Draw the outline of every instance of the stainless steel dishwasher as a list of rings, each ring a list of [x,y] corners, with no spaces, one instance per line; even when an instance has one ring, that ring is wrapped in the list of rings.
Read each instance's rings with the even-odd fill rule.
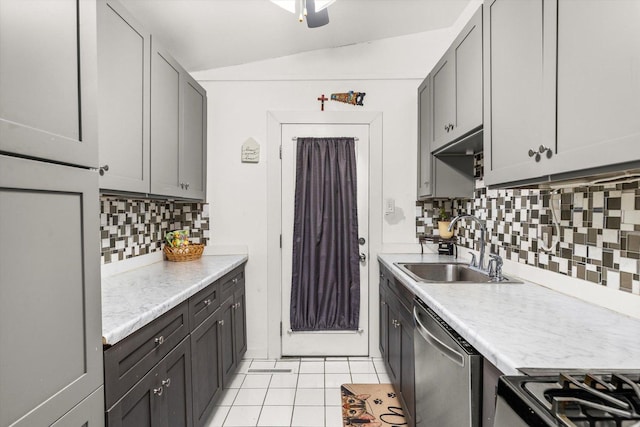
[[[422,301],[416,297],[414,304],[414,315],[416,326],[414,334],[415,362],[416,426],[425,427],[481,427],[482,389],[482,356]]]

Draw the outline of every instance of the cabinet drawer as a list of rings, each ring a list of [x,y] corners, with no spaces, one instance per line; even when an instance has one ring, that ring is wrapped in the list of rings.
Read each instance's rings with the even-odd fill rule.
[[[189,333],[188,316],[188,305],[186,301],[131,335],[104,352],[105,388],[106,410],[110,407],[120,398],[180,342]]]
[[[193,331],[220,306],[220,285],[219,281],[215,281],[204,289],[200,291],[189,299],[189,321],[190,331]]]
[[[220,281],[220,286],[221,300],[225,300],[225,299],[233,294],[237,286],[244,284],[244,266],[240,266],[235,269],[223,277]]]

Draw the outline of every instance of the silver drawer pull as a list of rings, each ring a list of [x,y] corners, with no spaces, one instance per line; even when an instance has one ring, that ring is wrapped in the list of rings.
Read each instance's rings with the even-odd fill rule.
[[[165,379],[167,380],[162,380],[161,384],[163,385],[161,386],[164,386],[168,388],[169,387],[171,382],[170,378]]]
[[[164,337],[162,336],[156,337],[154,341],[156,345],[162,345],[164,342]]]
[[[153,393],[158,396],[161,396],[163,392],[163,386],[156,388],[153,389]]]
[[[224,320],[221,320],[217,323],[221,326],[225,325],[224,324]]]
[[[203,301],[204,305],[207,306],[211,305],[212,302],[211,299],[207,299]]]
[[[232,279],[232,281],[234,284],[239,282],[237,281],[239,280],[236,276],[236,278]]]

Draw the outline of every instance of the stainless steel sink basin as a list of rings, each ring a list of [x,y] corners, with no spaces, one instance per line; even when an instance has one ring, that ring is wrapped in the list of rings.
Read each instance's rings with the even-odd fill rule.
[[[410,276],[416,281],[434,283],[485,283],[489,282],[496,283],[523,283],[504,276],[501,282],[492,281],[486,272],[471,267],[466,264],[458,263],[395,263],[401,270]]]

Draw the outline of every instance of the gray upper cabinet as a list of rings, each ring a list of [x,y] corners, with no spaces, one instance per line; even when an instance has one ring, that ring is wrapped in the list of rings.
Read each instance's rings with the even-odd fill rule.
[[[640,61],[640,10],[635,2],[617,0],[605,3],[570,0],[533,0],[514,2],[506,0],[495,0],[490,2],[485,13],[485,86],[488,92],[485,98],[485,157],[485,182],[489,185],[510,185],[522,182],[540,182],[596,173],[602,170],[613,171],[629,167],[629,162],[640,162],[640,87],[635,69]]]
[[[432,117],[431,110],[431,86],[432,82],[431,75],[428,75],[418,89],[418,118],[419,122],[418,133],[418,158],[417,173],[418,179],[417,186],[418,190],[417,195],[418,200],[429,198],[472,198],[474,188],[473,169],[473,156],[459,155],[447,155],[439,158],[431,154]]]
[[[0,234],[9,244],[0,246],[0,342],[0,425],[16,427],[50,426],[102,385],[101,296],[100,291],[98,185],[98,173],[85,169],[0,155]],[[93,408],[102,408],[103,395],[100,391],[99,405],[90,404],[78,415],[90,417]],[[43,221],[43,210],[47,213]]]
[[[206,160],[207,105],[206,92],[190,75],[184,73],[182,85],[184,96],[183,118],[184,122],[183,145],[181,153],[180,178],[187,197],[197,199],[205,199],[206,181]]]
[[[101,171],[100,188],[130,192],[149,193],[150,183],[150,72],[150,35],[125,9],[119,2],[111,0],[99,0],[98,8],[99,114],[99,156]]]
[[[206,92],[157,41],[152,40],[151,67],[152,84],[151,117],[151,194],[203,200],[205,196],[206,168]]]
[[[152,146],[151,153],[151,193],[178,197],[184,192],[180,187],[179,173],[182,132],[182,122],[180,113],[181,95],[181,66],[154,39],[152,45],[151,68],[152,94],[151,119]]]
[[[484,24],[485,110],[484,132],[485,160],[485,183],[489,185],[537,177],[544,174],[539,165],[544,153],[538,153],[540,145],[547,147],[553,143],[553,130],[545,120],[545,107],[550,107],[548,103],[552,88],[552,68],[546,59],[550,59],[552,39],[543,31],[544,13],[550,13],[543,0],[525,0],[521,1],[493,0],[485,4]]]
[[[87,167],[97,167],[97,116],[96,99],[97,71],[96,48],[96,6],[94,1],[84,0],[58,0],[53,6],[49,0],[1,0],[0,8],[0,151],[28,157]]]
[[[432,196],[431,179],[432,162],[431,147],[431,102],[430,98],[431,94],[430,88],[431,84],[431,75],[428,75],[418,89],[418,156],[417,179],[418,177],[417,188],[417,196],[419,200],[428,197]]]
[[[557,6],[557,138],[554,157],[548,162],[551,174],[559,173],[640,160],[640,8],[637,1],[616,0],[607,2],[566,0],[558,0]]]
[[[116,0],[100,0],[98,4],[99,80],[99,128],[100,188],[106,192],[123,192],[184,199],[204,200],[206,196],[206,153],[207,119],[206,92],[137,20]]]
[[[432,96],[433,131],[432,152],[464,136],[483,125],[483,112],[482,97],[483,93],[482,68],[483,61],[482,54],[482,7],[480,7],[467,24],[444,56],[434,68],[432,72],[433,79]]]

